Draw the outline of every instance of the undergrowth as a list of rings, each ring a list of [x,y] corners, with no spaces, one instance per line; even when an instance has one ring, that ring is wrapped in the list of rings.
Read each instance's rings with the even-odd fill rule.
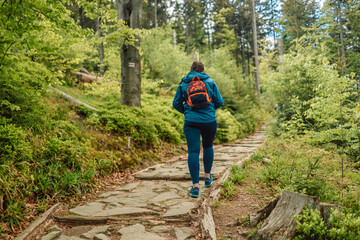
[[[327,202],[336,204],[340,207],[341,213],[339,217],[335,211],[331,216],[327,223],[320,217],[319,212],[308,210],[296,217],[297,227],[297,234],[296,239],[358,239],[359,234],[360,206],[360,177],[359,170],[353,167],[351,160],[342,155],[306,143],[305,139],[301,137],[292,138],[283,134],[280,136],[270,136],[262,148],[251,156],[251,162],[262,165],[258,179],[266,184],[268,188],[276,190],[279,194],[282,190],[289,190],[319,197],[321,202]],[[263,162],[263,158],[271,159],[269,161]],[[344,169],[342,173],[342,161],[344,164]],[[269,128],[269,132],[273,131]]]
[[[61,90],[98,109],[98,113],[81,106],[75,106],[64,100],[53,92],[49,91],[41,98],[28,115],[24,114],[24,123],[13,122],[10,118],[0,117],[0,202],[2,207],[1,211],[0,222],[8,224],[2,225],[2,232],[8,232],[16,228],[23,222],[29,220],[28,216],[46,209],[47,204],[58,201],[82,195],[92,190],[95,179],[115,172],[133,168],[140,164],[160,159],[165,145],[185,143],[183,132],[183,116],[171,107],[173,93],[162,95],[149,94],[145,92],[142,95],[142,108],[122,106],[119,102],[119,82],[106,82],[101,84],[85,85],[81,87],[73,87],[59,86]],[[216,142],[220,143],[232,141],[253,130],[237,120],[227,109],[217,111],[219,124]],[[37,208],[30,208],[29,202],[36,204]],[[164,151],[173,154],[174,148]]]

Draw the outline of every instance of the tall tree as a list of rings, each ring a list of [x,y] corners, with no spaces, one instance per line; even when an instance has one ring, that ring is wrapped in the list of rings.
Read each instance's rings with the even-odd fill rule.
[[[102,39],[103,35],[102,30],[102,26],[101,8],[101,4],[102,4],[101,0],[98,0],[97,7],[97,15],[98,15],[96,19],[96,29],[98,36],[100,40],[99,47],[99,71],[101,76],[103,76],[104,72],[104,44]]]
[[[283,25],[283,30],[282,34],[284,38],[284,42],[285,52],[289,48],[289,44],[292,40],[300,38],[304,33],[304,27],[309,27],[317,21],[318,17],[318,12],[319,6],[316,0],[282,0],[282,6],[281,10],[282,14],[281,24]]]
[[[121,47],[121,74],[122,78],[121,87],[121,97],[120,102],[125,105],[130,106],[134,106],[141,107],[141,63],[140,56],[138,48],[140,44],[140,38],[136,35],[137,40],[134,45],[128,44],[125,40]],[[118,18],[124,21],[126,25],[133,29],[140,28],[142,4],[142,0],[117,0],[118,14]]]
[[[340,36],[341,54],[341,64],[342,74],[346,73],[345,72],[346,64],[345,50],[344,41],[343,26],[342,11],[342,7],[341,0],[337,0],[338,11],[339,27]]]
[[[254,51],[255,63],[256,70],[255,77],[255,84],[257,95],[258,101],[260,101],[260,85],[259,66],[259,58],[258,53],[257,36],[256,17],[255,4],[255,0],[252,0],[252,9],[253,21],[252,25],[253,31]]]

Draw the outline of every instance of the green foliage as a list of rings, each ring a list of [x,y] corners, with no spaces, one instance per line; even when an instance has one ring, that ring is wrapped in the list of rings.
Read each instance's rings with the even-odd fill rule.
[[[341,217],[336,210],[332,211],[330,217],[326,223],[322,219],[318,210],[306,209],[295,218],[297,226],[296,229],[296,237],[293,239],[300,240],[304,239],[309,240],[320,240],[324,239],[328,240],[337,240],[344,239],[355,240],[359,238],[360,234],[359,223],[360,225],[360,218],[352,214],[343,214]]]
[[[255,156],[268,157],[272,161],[264,165],[261,175],[261,180],[265,182],[269,186],[280,192],[285,189],[299,192],[314,196],[318,196],[322,201],[335,203],[343,207],[349,211],[358,214],[360,209],[359,199],[358,197],[360,193],[358,188],[359,182],[358,171],[350,167],[348,162],[344,161],[343,178],[341,171],[341,161],[344,156],[338,154],[321,148],[315,147],[308,143],[306,143],[304,138],[291,139],[286,133],[278,137],[274,137],[268,140],[265,146],[259,149]]]
[[[244,180],[246,172],[246,169],[238,165],[232,165],[231,168],[230,180],[234,183],[237,184],[239,184]]]
[[[229,111],[220,109],[216,112],[217,118],[217,123],[218,125],[216,137],[215,141],[219,143],[222,142],[228,142],[233,141],[244,135],[244,128],[241,123],[238,122],[235,118]]]
[[[335,66],[331,66],[327,58],[328,50],[325,45],[319,42],[320,36],[314,35],[309,35],[300,39],[297,44],[290,53],[285,56],[278,72],[273,74],[271,82],[269,86],[276,97],[276,101],[281,107],[278,121],[281,123],[277,125],[293,134],[307,134],[309,142],[320,145],[326,145],[333,144],[339,147],[339,150],[352,158],[355,163],[359,160],[360,152],[359,144],[360,140],[358,132],[360,122],[356,117],[356,108],[357,92],[353,74],[343,76],[339,76]]]
[[[184,76],[189,72],[191,65],[191,58],[184,53],[179,47],[175,48],[171,42],[172,38],[172,32],[170,26],[165,26],[165,27],[156,29],[145,35],[142,42],[141,48],[143,53],[145,72],[146,73],[145,78],[163,80],[165,86],[177,86],[180,82],[183,76]]]
[[[227,198],[231,197],[235,193],[234,184],[231,180],[225,180],[223,183],[223,187],[221,189],[222,194]]]

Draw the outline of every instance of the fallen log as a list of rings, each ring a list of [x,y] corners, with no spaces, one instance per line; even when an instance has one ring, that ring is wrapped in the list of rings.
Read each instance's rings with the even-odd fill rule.
[[[88,74],[90,74],[87,69],[83,68],[85,67],[81,67],[79,68],[80,72]]]
[[[90,83],[99,81],[103,81],[104,79],[101,77],[100,77],[93,75],[85,73],[79,72],[73,72],[79,81],[79,82],[84,83]]]
[[[295,219],[292,217],[299,214],[307,207],[314,209],[319,209],[319,200],[318,198],[294,192],[287,191],[283,191],[279,197],[274,207],[268,217],[264,221],[262,225],[258,230],[255,239],[260,240],[267,240],[272,239],[276,240],[283,239],[291,239],[295,236],[296,224]],[[271,208],[271,207],[268,206],[266,207]]]
[[[50,86],[48,86],[48,88],[56,92],[69,101],[70,101],[76,105],[81,105],[93,111],[97,112],[99,110],[95,108],[75,98],[61,91],[60,90]]]

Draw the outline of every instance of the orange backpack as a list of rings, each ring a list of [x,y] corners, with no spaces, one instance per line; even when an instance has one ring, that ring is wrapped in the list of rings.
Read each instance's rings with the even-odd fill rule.
[[[207,89],[205,84],[203,81],[202,82],[198,76],[196,76],[190,81],[188,86],[187,89],[187,97],[188,95],[187,101],[188,105],[193,109],[199,109],[204,108],[210,105],[211,100],[209,97]]]

